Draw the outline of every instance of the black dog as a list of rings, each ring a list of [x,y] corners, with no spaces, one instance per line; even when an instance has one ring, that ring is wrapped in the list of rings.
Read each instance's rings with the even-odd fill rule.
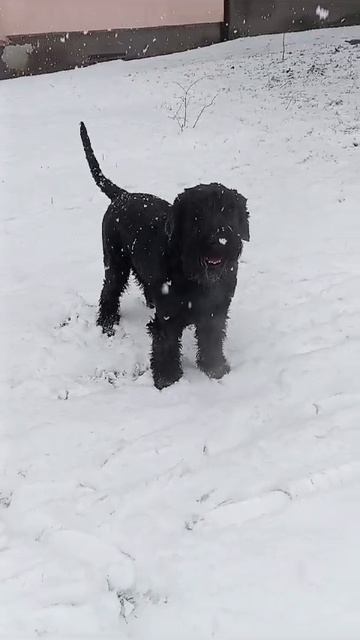
[[[159,389],[170,385],[181,378],[181,340],[183,328],[194,323],[198,345],[197,362],[199,367],[210,377],[219,379],[231,369],[223,354],[223,348],[228,310],[236,286],[238,262],[242,249],[242,240],[249,240],[248,215],[245,198],[236,191],[228,189],[220,184],[199,185],[186,190],[176,198],[173,205],[153,195],[129,193],[114,184],[104,176],[94,155],[85,125],[81,123],[80,134],[91,173],[97,185],[110,199],[111,203],[105,214],[102,227],[105,274],[97,322],[108,335],[114,332],[114,324],[119,322],[119,299],[126,287],[131,270],[143,288],[147,304],[156,308],[154,319],[148,324],[152,339],[151,367],[155,386]]]

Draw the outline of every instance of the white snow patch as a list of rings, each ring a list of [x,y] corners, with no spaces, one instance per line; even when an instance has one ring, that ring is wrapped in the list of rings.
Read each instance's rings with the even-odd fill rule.
[[[31,43],[27,43],[22,45],[18,44],[14,45],[8,44],[4,49],[1,57],[6,66],[11,70],[22,71],[27,67],[29,61],[29,57],[33,49],[33,45]]]

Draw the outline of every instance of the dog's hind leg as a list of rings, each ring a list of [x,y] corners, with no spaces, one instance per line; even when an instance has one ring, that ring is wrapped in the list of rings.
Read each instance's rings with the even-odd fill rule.
[[[99,310],[97,320],[97,324],[102,327],[103,333],[110,335],[114,335],[114,325],[119,323],[120,316],[119,309],[119,300],[127,285],[130,273],[130,261],[126,254],[120,251],[117,255],[104,251],[104,259],[105,275],[99,303]]]
[[[145,298],[146,306],[151,309],[154,309],[155,306],[152,298],[150,286],[144,283],[140,277],[134,269],[134,267],[132,267],[132,271],[136,281],[138,284],[143,293]]]
[[[169,318],[161,318],[156,314],[155,317],[148,325],[149,332],[152,336],[151,369],[155,386],[159,389],[169,386],[181,378],[182,374],[181,359],[181,339],[183,328],[179,323]]]
[[[223,346],[226,330],[226,324],[227,314],[221,313],[200,321],[196,325],[196,336],[198,345],[197,362],[200,369],[212,378],[220,379],[230,371],[230,367],[223,353]]]

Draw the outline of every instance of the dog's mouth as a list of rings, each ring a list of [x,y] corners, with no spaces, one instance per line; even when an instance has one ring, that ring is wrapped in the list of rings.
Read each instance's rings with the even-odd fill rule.
[[[204,259],[205,264],[211,268],[217,268],[223,265],[223,259],[219,257],[213,257],[205,256]]]

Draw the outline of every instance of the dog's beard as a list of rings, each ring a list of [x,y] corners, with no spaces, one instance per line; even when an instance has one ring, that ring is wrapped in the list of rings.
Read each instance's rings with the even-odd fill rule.
[[[223,257],[208,257],[206,256],[201,259],[205,281],[212,283],[220,280],[223,274],[226,269],[227,263],[226,259]]]
[[[182,255],[182,265],[185,276],[190,280],[199,284],[205,285],[209,285],[220,280],[228,271],[233,269],[233,265],[236,264],[241,253],[242,243],[228,241],[226,248],[223,245],[220,250],[210,242],[204,242],[200,246],[187,245]]]
[[[197,256],[196,259],[188,260],[184,261],[183,265],[184,273],[188,279],[203,285],[210,284],[220,280],[226,270],[228,263],[227,259],[223,257],[219,257]]]

